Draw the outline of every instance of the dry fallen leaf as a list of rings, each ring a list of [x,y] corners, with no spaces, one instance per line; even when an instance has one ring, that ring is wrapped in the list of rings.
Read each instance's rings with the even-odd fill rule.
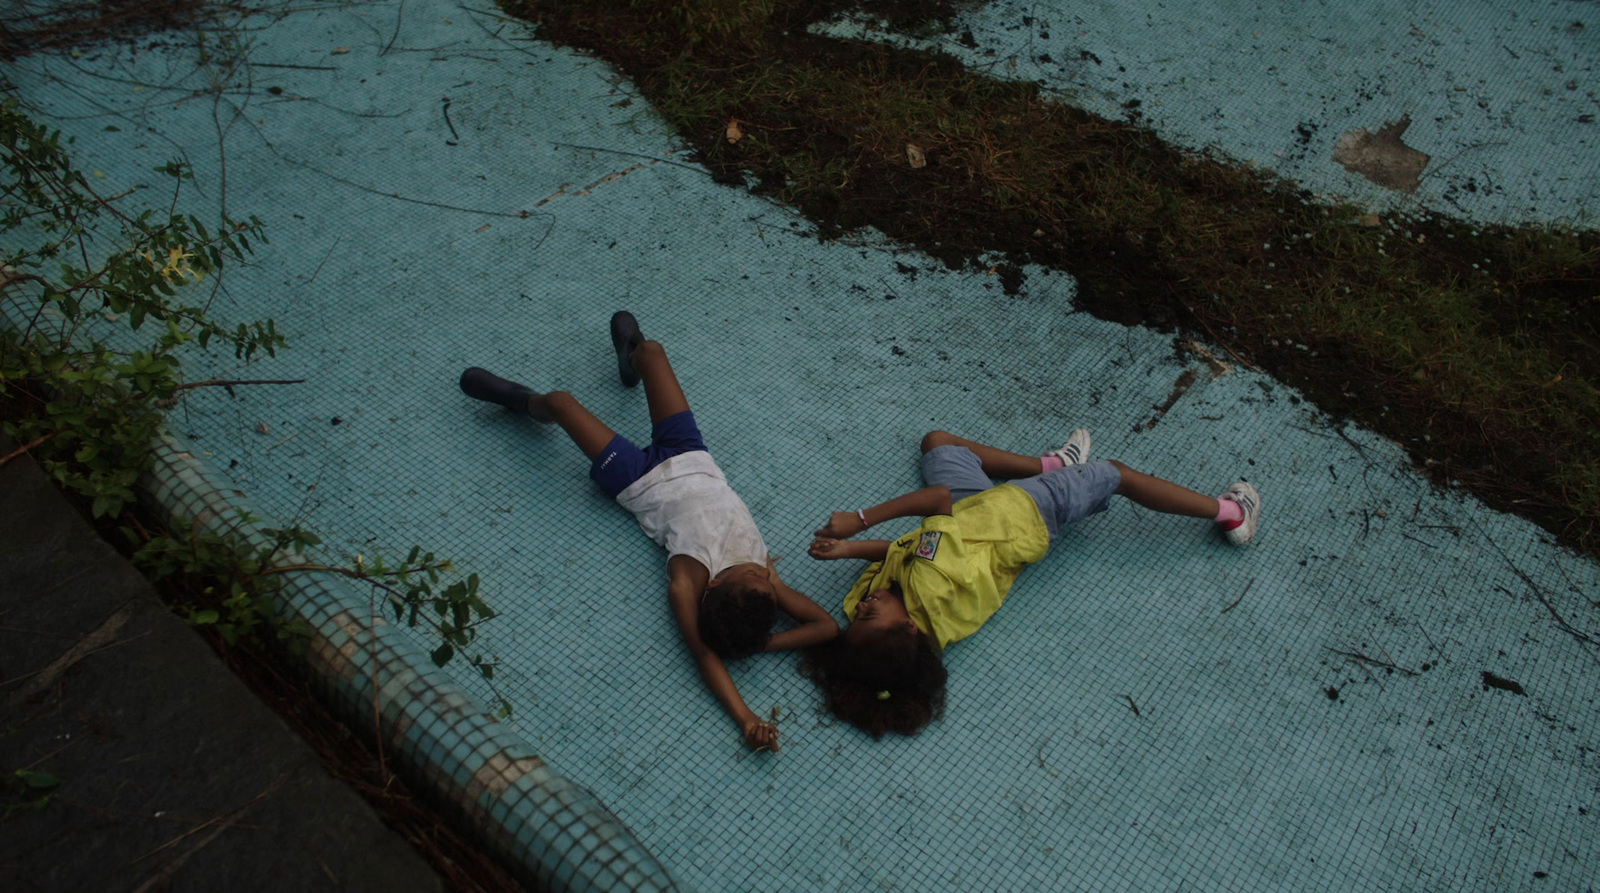
[[[342,47],[337,47],[331,51],[330,55],[340,55],[350,53],[350,47],[346,46]]]
[[[476,233],[481,233],[491,228],[491,224],[486,224],[473,231]]]
[[[1410,194],[1418,188],[1420,176],[1430,161],[1430,156],[1405,144],[1402,138],[1411,121],[1408,115],[1388,124],[1372,134],[1363,128],[1356,128],[1343,135],[1335,145],[1332,159],[1346,169],[1384,187]]]
[[[255,430],[261,434],[268,434],[270,430],[268,425],[263,422],[262,423],[258,423]]]
[[[1367,213],[1358,218],[1359,224],[1365,227],[1376,227],[1381,224],[1381,220],[1378,214],[1374,213]]]
[[[736,119],[729,121],[725,132],[726,138],[729,143],[737,143],[744,135]]]
[[[906,153],[910,166],[914,169],[919,169],[925,167],[927,163],[925,155],[922,149],[914,144],[906,144]]]

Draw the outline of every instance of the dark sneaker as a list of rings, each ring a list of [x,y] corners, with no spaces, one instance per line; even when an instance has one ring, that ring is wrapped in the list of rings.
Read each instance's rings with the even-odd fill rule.
[[[1081,465],[1088,460],[1091,444],[1090,432],[1083,428],[1077,428],[1070,433],[1066,442],[1058,449],[1049,451],[1045,455],[1055,456],[1061,460],[1065,466]]]
[[[535,392],[525,386],[506,380],[478,367],[470,367],[463,372],[460,378],[460,387],[465,394],[475,399],[498,404],[516,412],[527,413],[527,398]]]
[[[639,325],[633,315],[627,311],[618,311],[612,316],[610,324],[611,335],[617,354],[619,376],[622,384],[626,387],[635,387],[641,378],[632,363],[633,350],[644,341]]]
[[[1220,526],[1229,542],[1235,545],[1242,545],[1250,541],[1255,535],[1257,530],[1261,505],[1259,496],[1255,488],[1241,479],[1232,485],[1218,499],[1230,500],[1240,505],[1245,516],[1239,521],[1222,522]]]

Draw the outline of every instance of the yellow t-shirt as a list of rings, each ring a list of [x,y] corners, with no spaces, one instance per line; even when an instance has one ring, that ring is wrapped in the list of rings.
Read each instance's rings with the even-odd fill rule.
[[[858,579],[844,601],[845,615],[853,620],[860,599],[869,592],[888,588],[890,580],[899,580],[909,615],[920,630],[935,637],[941,648],[973,634],[1000,606],[1023,566],[1041,559],[1050,545],[1047,528],[1032,497],[1018,487],[1002,484],[956,502],[951,515],[927,517],[921,527],[891,543],[885,561],[872,563]]]

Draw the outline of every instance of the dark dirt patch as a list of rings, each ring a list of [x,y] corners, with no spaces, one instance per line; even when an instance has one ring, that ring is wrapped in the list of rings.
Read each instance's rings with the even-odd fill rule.
[[[97,0],[93,2],[41,4],[33,6],[21,1],[0,24],[0,59],[11,61],[38,51],[89,46],[109,42],[124,42],[146,34],[190,27],[217,5],[206,0]]]
[[[1111,121],[1044,101],[1033,85],[984,79],[949,57],[808,35],[804,27],[854,4],[774,0],[769,19],[691,32],[677,19],[646,6],[590,0],[501,0],[508,12],[540,23],[540,37],[594,52],[627,74],[721,182],[743,184],[796,206],[816,222],[824,241],[869,225],[956,268],[1004,255],[1007,293],[1024,293],[1022,266],[1033,262],[1069,273],[1080,283],[1076,307],[1111,321],[1193,332],[1301,390],[1334,418],[1354,420],[1399,442],[1438,484],[1467,486],[1495,508],[1527,516],[1579,548],[1600,548],[1600,391],[1600,239],[1596,233],[1481,227],[1426,214],[1411,220],[1364,219],[1359,208],[1320,206],[1296,187],[1205,154],[1176,150],[1135,124]],[[949,27],[949,4],[862,3],[867,14],[894,15],[910,31]],[[740,121],[749,137],[732,145],[724,138],[728,120]],[[907,164],[907,143],[923,151],[925,166]]]

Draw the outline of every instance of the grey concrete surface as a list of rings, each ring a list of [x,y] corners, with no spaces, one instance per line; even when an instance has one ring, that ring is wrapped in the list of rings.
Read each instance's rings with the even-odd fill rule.
[[[93,531],[29,460],[0,465],[0,818],[0,889],[12,893],[39,891],[439,891],[446,886],[424,860],[350,788],[329,775],[308,745],[226,668],[200,637],[163,607],[146,581]],[[43,808],[34,809],[18,787],[18,771],[49,773],[60,781]]]

